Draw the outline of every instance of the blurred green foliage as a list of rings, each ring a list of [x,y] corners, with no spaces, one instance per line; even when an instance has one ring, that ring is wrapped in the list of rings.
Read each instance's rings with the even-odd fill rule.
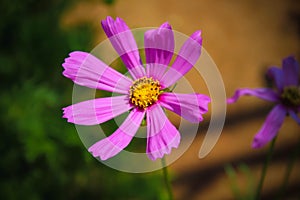
[[[104,0],[102,1],[108,5],[110,5],[114,4],[115,0]]]
[[[230,184],[230,186],[234,196],[234,199],[239,200],[254,200],[255,198],[255,188],[254,184],[255,182],[253,176],[250,169],[246,164],[242,163],[237,166],[237,171],[231,164],[227,164],[223,167],[228,177]],[[244,186],[242,189],[239,185],[238,181],[238,177],[244,177]]]
[[[101,164],[88,153],[82,144],[76,132],[74,125],[67,123],[65,119],[61,119],[62,113],[61,108],[71,104],[72,82],[62,76],[62,69],[61,64],[68,53],[74,50],[90,51],[91,47],[92,29],[86,25],[79,25],[73,28],[66,28],[60,27],[60,19],[64,10],[71,7],[73,0],[66,1],[62,0],[45,1],[31,0],[18,1],[2,0],[0,4],[0,64],[1,85],[0,102],[1,133],[0,188],[0,199],[148,199],[159,199],[164,196],[161,177],[161,173],[143,174],[129,174],[115,171]],[[104,1],[110,4],[114,1]]]

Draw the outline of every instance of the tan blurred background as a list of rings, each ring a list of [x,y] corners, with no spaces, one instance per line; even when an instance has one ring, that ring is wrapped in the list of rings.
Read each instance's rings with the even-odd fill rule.
[[[264,73],[269,65],[281,66],[281,61],[285,56],[294,55],[300,60],[300,3],[296,0],[240,0],[228,0],[224,1],[218,0],[192,0],[188,1],[162,0],[118,0],[111,6],[95,1],[84,2],[80,1],[69,9],[61,20],[61,26],[68,28],[82,24],[92,24],[96,36],[95,45],[104,40],[106,36],[100,26],[100,21],[108,15],[122,17],[131,28],[158,26],[167,20],[175,30],[190,35],[193,31],[201,29],[203,37],[203,45],[217,65],[222,75],[226,90],[227,96],[231,96],[238,87],[265,87]],[[245,163],[250,169],[256,184],[260,175],[267,148],[256,150],[251,149],[252,138],[262,125],[272,105],[253,97],[244,97],[234,105],[228,105],[226,123],[220,139],[210,154],[202,160],[197,157],[209,121],[204,122],[198,136],[190,148],[181,158],[171,165],[172,180],[172,186],[177,199],[234,199],[228,177],[224,170],[224,165],[230,163],[237,168],[241,163]],[[277,191],[282,181],[288,158],[299,140],[299,127],[291,118],[286,118],[284,125],[280,130],[276,146],[276,150],[263,187],[263,199],[273,199],[274,191]],[[294,166],[289,183],[288,192],[291,199],[299,199],[300,175],[299,169],[300,165],[299,159]],[[238,186],[245,189],[248,181],[242,172],[238,170]]]

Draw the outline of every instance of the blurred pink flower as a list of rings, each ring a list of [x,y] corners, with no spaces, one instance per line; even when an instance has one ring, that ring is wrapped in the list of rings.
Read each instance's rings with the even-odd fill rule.
[[[88,150],[96,157],[105,160],[114,156],[124,149],[130,142],[136,133],[143,119],[146,118],[147,128],[147,143],[146,152],[149,158],[154,160],[170,153],[172,148],[177,148],[180,141],[180,134],[173,124],[169,121],[164,112],[163,108],[170,110],[180,115],[191,122],[197,123],[203,120],[202,114],[206,113],[208,110],[209,97],[201,94],[181,94],[168,92],[167,88],[171,86],[189,71],[197,61],[201,53],[202,41],[201,32],[197,31],[192,34],[183,45],[172,66],[168,69],[174,50],[174,34],[170,25],[167,23],[162,24],[159,28],[147,31],[144,36],[144,40],[146,60],[146,66],[144,67],[141,61],[137,45],[131,31],[122,19],[108,17],[100,23],[106,34],[127,68],[132,78],[127,77],[113,69],[91,54],[77,51],[70,53],[70,57],[66,58],[63,64],[64,70],[63,75],[76,83],[76,84],[92,88],[118,93],[120,96],[101,98],[94,99],[82,102],[63,108],[64,112],[63,116],[69,122],[81,125],[96,125],[107,121],[119,115],[128,111],[130,112],[126,119],[114,133],[92,145]]]
[[[283,122],[286,115],[290,115],[299,125],[300,123],[300,119],[297,114],[300,110],[300,96],[299,63],[291,56],[284,59],[282,63],[282,69],[275,67],[271,67],[267,72],[267,76],[271,78],[275,84],[276,88],[275,90],[269,88],[247,89],[249,88],[240,89],[235,92],[234,96],[228,99],[227,101],[229,104],[237,101],[240,96],[247,95],[255,96],[262,99],[273,102],[276,104],[272,110],[267,117],[267,118],[261,129],[259,131],[255,136],[252,145],[253,148],[259,148],[263,146],[271,140],[276,136]]]

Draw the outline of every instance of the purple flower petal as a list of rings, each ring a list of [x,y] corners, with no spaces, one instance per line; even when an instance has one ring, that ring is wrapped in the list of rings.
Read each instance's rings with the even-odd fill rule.
[[[128,69],[131,75],[134,79],[137,79],[142,77],[145,76],[145,70],[141,62],[137,45],[131,31],[130,30],[126,24],[122,19],[117,17],[115,21],[112,17],[107,17],[106,19],[101,21],[102,27],[106,34],[109,38],[113,46],[117,52],[120,56],[125,65]]]
[[[164,112],[161,107],[157,104],[152,105],[147,111],[147,147],[146,152],[148,156],[151,160],[155,160],[158,158],[162,158],[165,154],[169,154],[170,153],[172,148],[177,148],[179,144],[180,140],[180,135],[177,129],[171,123],[167,118]]]
[[[284,86],[283,85],[283,73],[282,69],[281,69],[277,67],[272,67],[268,69],[267,75],[274,81],[276,86],[280,92],[282,91]]]
[[[252,148],[259,148],[263,146],[274,138],[278,132],[280,128],[281,127],[287,112],[285,108],[281,105],[276,105],[268,115],[266,120],[259,132],[255,135],[252,145]]]
[[[162,89],[170,87],[172,85],[188,72],[195,64],[197,61],[201,53],[202,42],[201,31],[195,31],[190,37],[183,45],[179,52],[179,53],[170,69],[165,73],[161,80]]]
[[[296,61],[294,57],[291,56],[284,59],[282,64],[283,70],[284,86],[297,86],[299,83],[299,65],[297,61]]]
[[[227,103],[230,104],[235,102],[240,98],[238,97],[246,95],[255,96],[261,99],[273,102],[275,102],[279,100],[279,97],[277,93],[276,93],[271,89],[266,88],[262,88],[252,89],[245,88],[243,89],[239,89],[235,91],[235,93],[232,97],[227,99]]]
[[[152,77],[158,80],[160,80],[162,76],[167,68],[173,55],[175,42],[174,41],[174,34],[170,25],[166,22],[167,23],[162,24],[158,29],[150,30],[145,33],[144,40],[146,59],[147,66],[146,68],[148,77]]]
[[[100,157],[101,160],[106,160],[114,156],[124,149],[130,142],[140,126],[141,122],[144,118],[145,112],[137,109],[133,109],[126,119],[122,124],[113,134],[108,137],[97,142],[91,146],[88,150],[88,151],[92,153],[94,157]]]
[[[181,116],[187,120],[193,123],[195,123],[199,122],[203,120],[202,114],[208,112],[208,105],[211,101],[209,97],[205,95],[199,94],[187,94],[169,93],[165,92],[160,95],[160,104],[167,109],[172,111]]]
[[[300,119],[295,111],[290,109],[288,112],[291,117],[300,125]]]
[[[94,99],[74,104],[63,109],[63,118],[67,118],[68,122],[80,125],[94,125],[102,123],[111,119],[127,111],[133,107],[129,102],[128,95],[122,95],[124,96],[119,96],[103,98]]]
[[[75,83],[79,85],[102,90],[124,94],[128,94],[129,89],[133,81],[131,80],[120,73],[111,68],[94,56],[88,53],[77,51],[70,53],[70,57],[66,58],[64,63],[62,65],[64,68],[63,75],[66,77],[71,79]]]

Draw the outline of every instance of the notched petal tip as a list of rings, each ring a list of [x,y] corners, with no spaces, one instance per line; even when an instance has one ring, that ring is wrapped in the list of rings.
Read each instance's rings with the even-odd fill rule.
[[[115,20],[112,18],[114,17],[109,16],[108,17],[107,15],[106,20],[111,21]]]
[[[62,108],[63,114],[65,114],[69,108],[69,106],[67,107]]]
[[[195,31],[190,37],[194,40],[201,45],[202,45],[202,39],[201,32],[202,34],[201,30],[197,30],[199,31]]]
[[[116,151],[115,147],[107,138],[102,140],[101,140],[96,143],[89,148],[88,150],[92,155],[93,157],[98,158],[103,161],[104,161],[114,156],[120,151],[122,151],[122,149]],[[109,147],[111,148],[106,148]],[[111,147],[112,146],[114,147]]]
[[[106,28],[107,24],[107,20],[105,19],[106,20],[101,20],[100,23],[103,29],[104,29],[105,26]]]
[[[104,20],[101,20],[101,23],[108,24],[109,23],[113,23],[114,21],[114,20],[111,16],[107,16]]]
[[[63,66],[64,70],[62,74],[66,77],[74,81],[76,77],[78,71],[80,67],[89,54],[85,52],[78,51],[74,51],[70,53],[69,52],[69,57],[65,58],[64,63],[62,63],[62,68]]]
[[[109,15],[106,19],[101,21],[101,24],[104,31],[109,38],[113,36],[122,32],[128,31],[130,30],[129,28],[123,19],[118,17],[117,16],[115,20],[111,17]]]
[[[122,18],[118,17],[117,16],[115,22],[120,23],[124,23],[125,25],[125,22]]]
[[[170,24],[168,23],[170,22],[166,22],[164,23],[159,27],[161,28],[168,29],[172,30],[172,28]]]
[[[64,63],[62,64],[65,64],[75,62],[78,60],[81,60],[85,58],[89,55],[89,53],[81,51],[74,51],[69,53],[69,57],[67,57],[64,59]]]
[[[67,122],[72,123],[74,123],[74,118],[72,114],[72,105],[69,106],[64,108],[62,108],[63,112],[62,118],[63,118],[67,119]]]
[[[115,23],[114,19],[110,16],[108,16],[103,20],[101,20],[101,25],[104,31],[108,37],[111,37],[113,35],[113,31],[112,27],[113,27]]]
[[[160,149],[155,151],[147,152],[147,157],[153,161],[154,161],[158,159],[162,159],[165,155],[169,155],[171,152],[173,148],[177,149],[180,143],[180,138],[181,140],[180,134],[177,134],[169,144],[167,144]]]
[[[74,52],[70,52],[69,55],[71,57],[75,57],[80,56],[81,57],[85,57],[89,54],[88,53],[81,51],[72,51]]]
[[[72,80],[75,84],[91,88],[124,94],[128,94],[128,89],[131,84],[131,80],[122,74],[107,65],[97,57],[90,53],[78,51],[75,51],[70,53],[69,57],[67,57],[62,65],[63,69],[62,75]]]

